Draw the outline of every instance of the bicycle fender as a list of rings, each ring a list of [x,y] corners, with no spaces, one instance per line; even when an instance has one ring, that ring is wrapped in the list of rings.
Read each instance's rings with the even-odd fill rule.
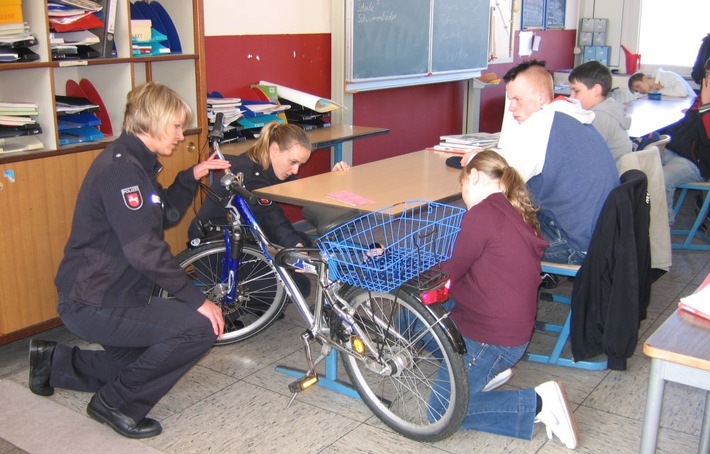
[[[423,305],[435,318],[444,330],[452,346],[456,352],[462,355],[466,353],[466,346],[462,334],[453,320],[445,309],[443,304],[439,303],[440,304]]]

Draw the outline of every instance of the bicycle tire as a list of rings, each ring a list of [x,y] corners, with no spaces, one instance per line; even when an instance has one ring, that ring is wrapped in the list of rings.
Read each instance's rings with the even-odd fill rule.
[[[461,355],[455,352],[442,327],[418,300],[402,291],[397,294],[373,292],[355,287],[345,294],[345,298],[355,310],[355,319],[375,343],[380,355],[393,370],[387,371],[377,371],[378,363],[371,363],[371,367],[353,355],[342,355],[343,364],[351,382],[369,408],[390,428],[407,437],[418,441],[431,442],[444,439],[456,432],[464,418],[468,407],[468,380]],[[436,403],[443,408],[437,410],[431,403]]]
[[[182,251],[176,258],[179,264],[188,274],[196,285],[204,291],[206,297],[221,307],[224,315],[225,327],[223,336],[216,341],[216,345],[225,345],[245,340],[263,331],[276,321],[283,310],[288,298],[283,283],[260,250],[253,245],[244,244],[240,260],[238,290],[238,301],[232,305],[225,304],[223,295],[225,285],[219,281],[225,248],[225,241],[218,241]],[[163,297],[170,297],[164,290],[157,294]]]

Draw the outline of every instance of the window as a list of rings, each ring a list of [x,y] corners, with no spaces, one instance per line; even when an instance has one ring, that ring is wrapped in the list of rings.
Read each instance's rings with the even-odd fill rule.
[[[639,33],[639,52],[641,56],[641,62],[645,70],[661,67],[678,72],[683,75],[689,75],[696,58],[703,37],[710,33],[710,26],[708,22],[710,15],[710,0],[674,0],[670,3],[666,0],[641,0],[640,28]]]

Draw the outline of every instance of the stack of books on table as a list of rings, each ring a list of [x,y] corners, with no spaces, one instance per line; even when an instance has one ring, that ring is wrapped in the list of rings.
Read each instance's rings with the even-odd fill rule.
[[[469,134],[445,135],[440,136],[440,143],[429,148],[430,150],[456,154],[463,154],[476,149],[484,149],[496,147],[499,139],[499,133],[467,133]]]
[[[40,126],[35,119],[38,114],[38,105],[30,102],[0,102],[0,153],[34,150],[44,148],[43,143],[35,136],[43,132]]]

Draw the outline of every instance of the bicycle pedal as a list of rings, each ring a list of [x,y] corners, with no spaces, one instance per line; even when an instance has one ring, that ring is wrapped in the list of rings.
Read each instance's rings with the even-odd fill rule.
[[[297,380],[292,382],[288,384],[289,391],[295,394],[306,390],[318,383],[318,377],[315,373],[311,375],[307,375]]]

